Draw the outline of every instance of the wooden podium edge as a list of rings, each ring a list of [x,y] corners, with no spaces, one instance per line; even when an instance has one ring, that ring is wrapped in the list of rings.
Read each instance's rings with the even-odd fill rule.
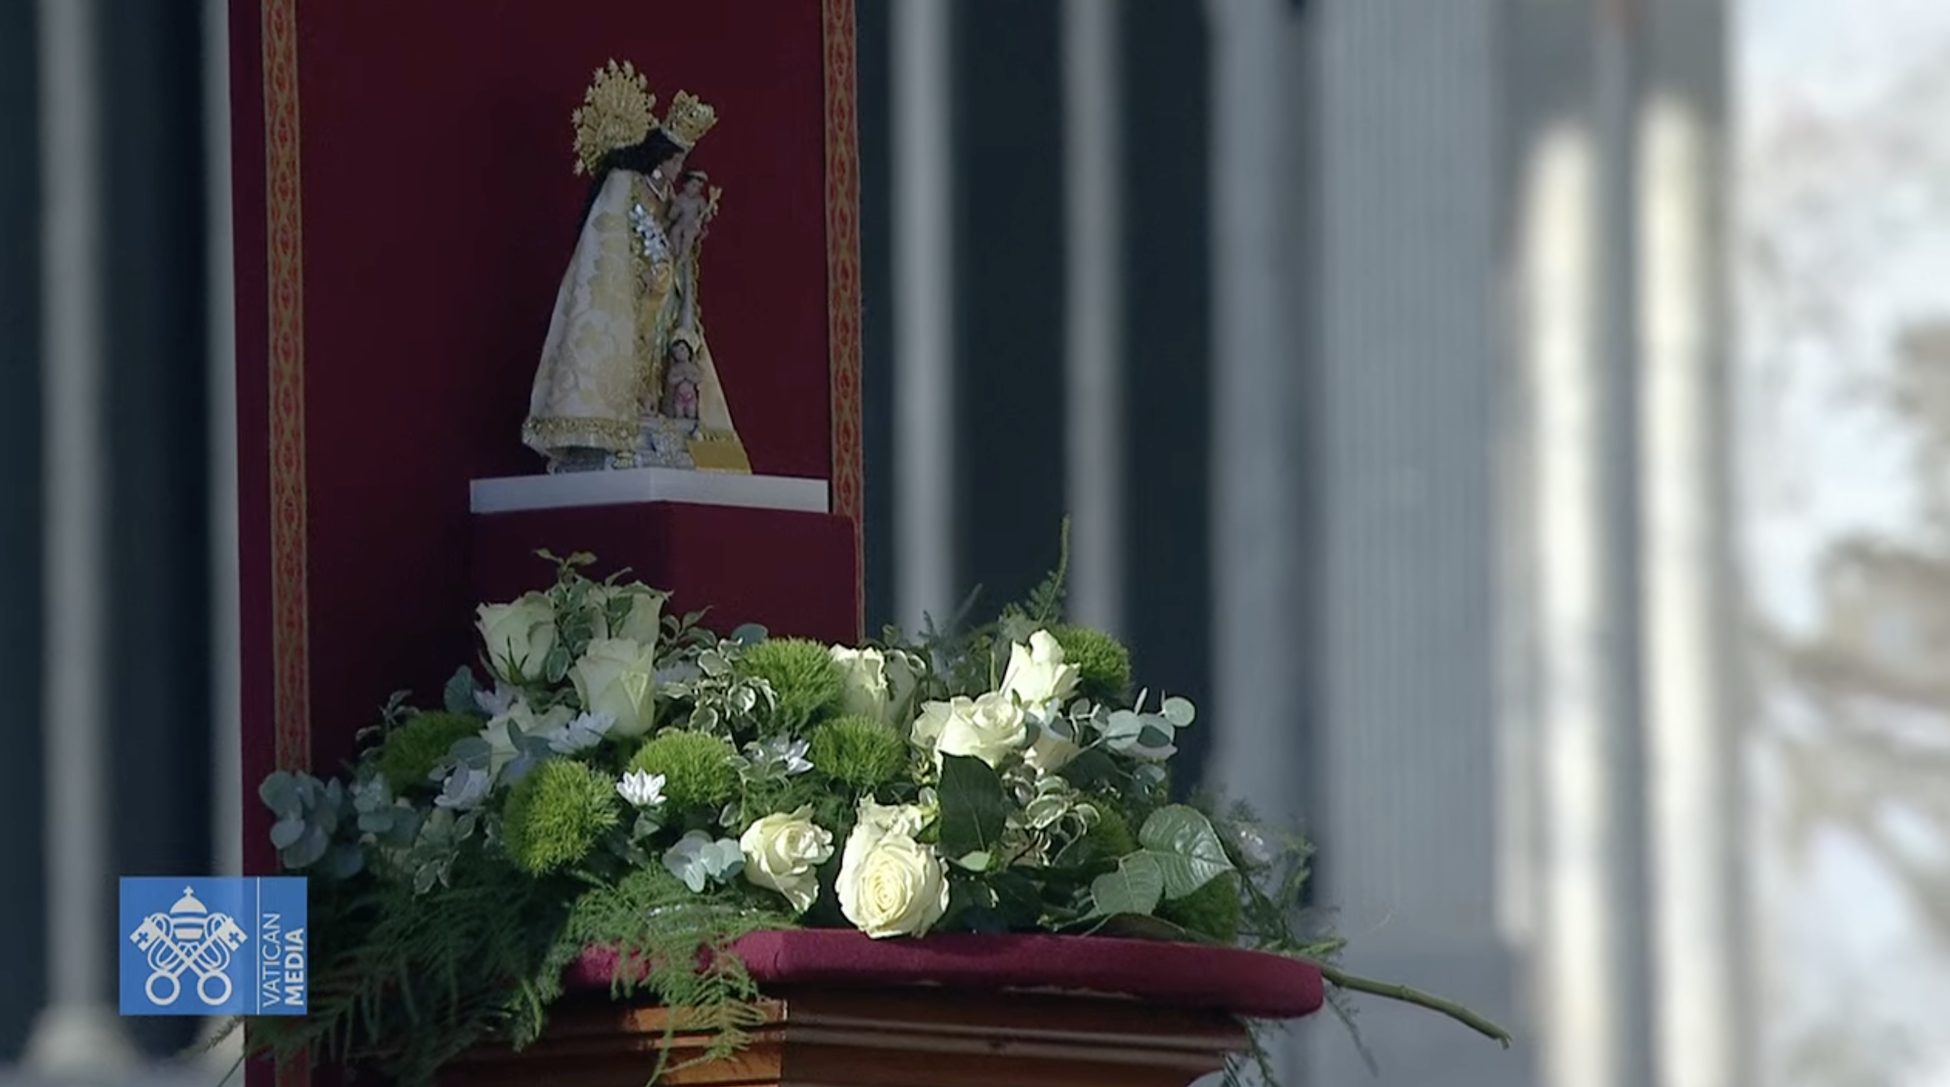
[[[805,988],[780,990],[757,1006],[763,1021],[752,1028],[750,1046],[726,1060],[699,1061],[710,1038],[691,1013],[645,1004],[579,1002],[559,1010],[543,1039],[518,1052],[501,1045],[484,1045],[453,1061],[443,1073],[442,1084],[475,1085],[556,1082],[588,1087],[644,1082],[663,1057],[666,1071],[659,1083],[677,1087],[846,1084],[860,1087],[982,1087],[995,1083],[1031,1087],[1111,1085],[1180,1085],[1220,1069],[1248,1044],[1241,1022],[1222,1011],[1157,1008],[1127,999],[1014,992],[977,995],[947,990],[885,991]]]

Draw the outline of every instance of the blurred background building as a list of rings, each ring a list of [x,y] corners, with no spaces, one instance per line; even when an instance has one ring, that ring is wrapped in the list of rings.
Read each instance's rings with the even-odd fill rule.
[[[1199,701],[1187,757],[1208,784],[1303,825],[1322,847],[1316,900],[1350,939],[1349,967],[1455,995],[1511,1025],[1521,1041],[1507,1054],[1444,1022],[1369,999],[1356,1022],[1386,1084],[1934,1087],[1950,1071],[1950,535],[1950,7],[1919,0],[860,0],[869,623],[946,615],[974,584],[991,605],[1024,592],[1054,560],[1058,520],[1075,519],[1074,610],[1130,640],[1141,670]],[[0,1064],[44,1051],[67,1013],[111,998],[113,876],[234,866],[236,797],[223,6],[122,0],[0,2],[0,238],[0,689],[10,693],[0,813],[13,835],[0,941]],[[1368,1082],[1347,1030],[1327,1016],[1292,1032],[1290,1083]],[[192,1040],[181,1023],[110,1023],[152,1060]]]

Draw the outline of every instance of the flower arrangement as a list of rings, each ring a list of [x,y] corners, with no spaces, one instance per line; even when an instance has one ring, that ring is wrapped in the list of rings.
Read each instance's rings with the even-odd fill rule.
[[[1243,946],[1315,960],[1332,986],[1419,1002],[1507,1042],[1500,1029],[1463,1008],[1413,990],[1354,977],[1330,965],[1341,941],[1307,929],[1297,908],[1310,850],[1302,839],[1276,834],[1242,809],[1173,801],[1169,771],[1177,734],[1197,720],[1192,703],[1134,688],[1129,653],[1111,636],[1061,622],[1063,566],[1026,601],[978,628],[848,648],[742,629],[720,638],[692,615],[665,614],[665,595],[632,580],[587,578],[588,555],[545,556],[558,568],[552,588],[478,610],[481,664],[455,673],[438,708],[411,707],[396,695],[347,772],[330,780],[279,771],[261,785],[283,867],[312,877],[312,1013],[252,1028],[254,1051],[370,1065],[406,1082],[428,1081],[441,1064],[484,1037],[523,1045],[541,1032],[566,966],[590,945],[615,951],[618,995],[644,990],[695,1013],[722,1056],[745,1044],[757,989],[729,946],[744,933],[793,926],[851,927],[873,938],[915,938],[942,931],[1112,933]]]

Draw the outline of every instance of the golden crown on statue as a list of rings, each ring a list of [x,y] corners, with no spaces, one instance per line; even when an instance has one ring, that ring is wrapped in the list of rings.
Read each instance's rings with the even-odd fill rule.
[[[611,151],[638,143],[645,138],[656,123],[654,114],[655,98],[649,91],[646,77],[627,61],[620,63],[612,59],[604,67],[597,69],[584,97],[583,104],[572,113],[576,174],[594,174]]]
[[[672,100],[668,111],[662,123],[662,130],[679,146],[689,150],[716,124],[717,116],[714,108],[688,92],[679,91]]]

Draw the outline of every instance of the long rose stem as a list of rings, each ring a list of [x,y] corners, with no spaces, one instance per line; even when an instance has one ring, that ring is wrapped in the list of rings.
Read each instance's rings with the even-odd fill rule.
[[[1496,1041],[1507,1050],[1511,1043],[1511,1035],[1498,1024],[1460,1004],[1401,984],[1378,981],[1349,973],[1331,965],[1315,961],[1325,981],[1340,988],[1397,1000],[1441,1013]]]

